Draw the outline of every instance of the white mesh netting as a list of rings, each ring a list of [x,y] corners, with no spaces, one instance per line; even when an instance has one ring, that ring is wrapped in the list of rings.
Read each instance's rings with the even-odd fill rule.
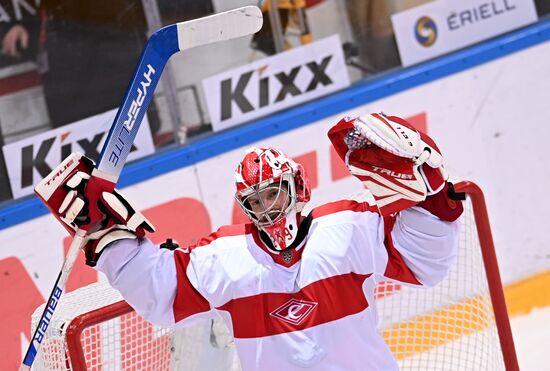
[[[173,330],[152,325],[145,321],[123,303],[121,295],[106,283],[96,283],[66,294],[62,297],[33,366],[33,370],[218,370],[240,370],[239,363],[232,340],[227,329],[220,320],[210,321],[203,324],[184,329]],[[69,329],[72,320],[84,314],[87,322],[73,327],[82,331],[76,338],[77,347],[70,347],[71,337]],[[44,307],[42,304],[32,315],[32,325],[33,331]],[[101,307],[100,311],[90,312]],[[94,322],[98,324],[87,325]]]
[[[386,281],[377,288],[379,320],[380,328],[387,343],[398,360],[402,369],[419,370],[496,370],[505,369],[492,307],[490,295],[476,227],[469,199],[465,204],[466,210],[462,223],[459,253],[456,263],[444,280],[434,288],[426,289],[403,286]]]

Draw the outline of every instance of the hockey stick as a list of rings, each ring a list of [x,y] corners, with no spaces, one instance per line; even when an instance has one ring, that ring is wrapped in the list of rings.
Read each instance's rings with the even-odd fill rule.
[[[103,191],[112,191],[120,175],[137,132],[152,98],[155,88],[159,82],[162,71],[168,60],[174,53],[196,47],[253,34],[261,28],[263,20],[261,10],[254,6],[247,6],[206,17],[163,27],[152,35],[145,46],[121,105],[117,113],[87,186],[87,192],[99,195]],[[77,230],[69,249],[67,255],[29,345],[20,370],[28,370],[32,365],[66,284],[67,280],[88,232],[94,225],[86,225]],[[90,203],[98,200],[89,199]]]

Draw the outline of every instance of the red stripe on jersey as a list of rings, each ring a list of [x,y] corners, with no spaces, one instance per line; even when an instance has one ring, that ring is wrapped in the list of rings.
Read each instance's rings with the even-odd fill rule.
[[[190,282],[186,272],[190,260],[190,256],[188,250],[178,249],[174,251],[177,274],[177,291],[173,306],[174,317],[176,322],[180,321],[192,315],[211,310],[207,300],[194,288]]]
[[[310,284],[295,293],[265,293],[231,300],[217,309],[228,311],[231,315],[235,338],[256,338],[297,331],[340,319],[361,312],[367,308],[368,304],[363,291],[363,283],[370,275],[364,275],[353,273],[348,273],[342,275],[326,278]]]
[[[366,211],[377,212],[377,208],[368,204],[367,202],[359,202],[352,200],[339,200],[341,201],[332,202],[313,209],[311,213],[313,218],[317,218],[331,214],[343,211],[364,212]]]
[[[388,262],[384,274],[384,276],[401,282],[421,285],[412,271],[407,265],[401,255],[395,247],[391,236],[391,232],[395,223],[396,219],[395,217],[384,218],[384,223],[385,237],[384,242],[388,255]]]
[[[209,236],[201,238],[196,245],[189,246],[187,249],[179,249],[175,250],[174,255],[176,262],[177,277],[178,283],[178,288],[173,306],[174,315],[176,322],[184,319],[192,315],[210,310],[210,305],[206,299],[194,288],[190,282],[186,272],[190,259],[190,251],[201,246],[209,245],[218,238],[243,235],[250,234],[254,226],[250,224],[243,224],[224,226],[220,227],[217,231],[210,234]]]

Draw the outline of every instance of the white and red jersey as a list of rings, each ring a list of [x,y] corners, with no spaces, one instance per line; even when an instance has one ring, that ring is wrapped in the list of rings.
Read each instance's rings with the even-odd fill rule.
[[[243,370],[300,370],[307,368],[318,370],[398,370],[397,364],[377,329],[377,317],[374,302],[374,288],[379,280],[387,278],[414,285],[434,285],[445,276],[455,257],[458,243],[458,222],[445,222],[418,207],[401,211],[395,219],[385,221],[366,203],[344,200],[322,206],[312,211],[310,228],[302,244],[285,260],[282,255],[271,252],[263,243],[256,228],[251,224],[223,227],[191,248],[172,251],[157,248],[148,240],[123,240],[113,243],[100,257],[97,267],[106,274],[112,284],[143,317],[156,324],[183,326],[218,315],[223,318],[232,332]]]

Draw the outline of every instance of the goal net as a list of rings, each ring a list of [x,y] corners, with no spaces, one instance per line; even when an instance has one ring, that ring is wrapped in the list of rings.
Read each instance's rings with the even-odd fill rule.
[[[517,363],[483,197],[478,187],[471,183],[464,182],[457,185],[457,190],[468,193],[462,225],[458,259],[445,280],[433,288],[414,288],[387,281],[379,284],[375,294],[380,330],[403,370],[517,370]],[[118,292],[105,283],[98,283],[74,291],[63,296],[48,329],[33,369],[66,370],[241,370],[230,333],[221,320],[215,320],[189,328],[175,330],[154,326],[140,318],[122,298]],[[43,305],[35,311],[32,320],[33,332],[42,311]]]

